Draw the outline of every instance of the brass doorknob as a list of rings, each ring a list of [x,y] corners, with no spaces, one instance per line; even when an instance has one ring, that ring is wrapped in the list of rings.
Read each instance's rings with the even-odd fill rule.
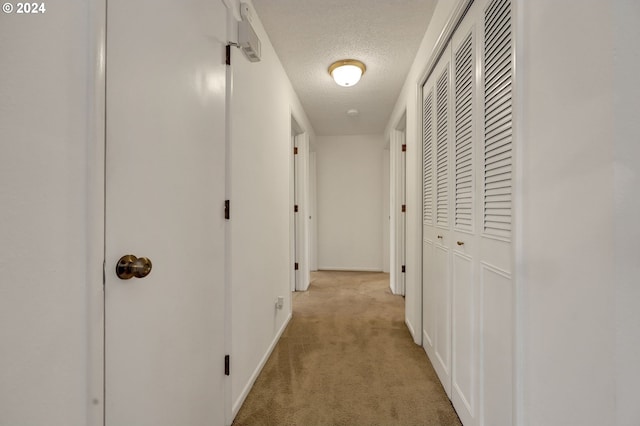
[[[127,280],[134,277],[139,278],[144,278],[151,272],[152,264],[148,258],[142,257],[138,258],[133,255],[125,255],[120,258],[116,266],[116,273],[119,278],[123,280]]]

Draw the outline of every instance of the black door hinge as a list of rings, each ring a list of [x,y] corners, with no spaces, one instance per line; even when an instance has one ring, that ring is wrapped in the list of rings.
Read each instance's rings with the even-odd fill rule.
[[[294,147],[294,155],[297,155],[298,153],[298,148],[296,147]]]
[[[230,375],[230,355],[225,355],[225,361],[224,359],[225,367],[225,375],[228,376]]]
[[[406,212],[406,206],[404,203],[401,207],[401,210],[403,213]]]
[[[231,65],[231,45],[226,45],[226,57],[225,62],[227,66]]]
[[[404,265],[402,265],[401,270],[402,273],[405,273],[406,271],[406,266]]]
[[[402,152],[406,152],[407,145],[406,144],[402,144]]]
[[[230,200],[225,200],[224,205],[224,216],[226,220],[229,220],[230,218]]]
[[[294,265],[294,270],[298,270],[299,269],[299,265],[297,261]]]
[[[298,209],[298,205],[294,205],[294,212],[298,212],[299,208]]]

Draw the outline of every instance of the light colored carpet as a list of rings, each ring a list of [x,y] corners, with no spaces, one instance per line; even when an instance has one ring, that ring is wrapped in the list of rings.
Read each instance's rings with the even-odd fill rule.
[[[389,275],[381,273],[320,271],[312,274],[312,282],[308,292],[294,294],[292,319],[234,421],[233,425],[296,425],[301,426],[328,425],[461,425],[423,349],[414,343],[404,323],[404,298],[390,294]]]

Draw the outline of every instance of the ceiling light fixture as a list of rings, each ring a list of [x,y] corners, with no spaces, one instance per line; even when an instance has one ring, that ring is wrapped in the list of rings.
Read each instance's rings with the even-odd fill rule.
[[[348,87],[356,85],[366,70],[366,66],[360,61],[352,59],[347,59],[345,60],[340,60],[333,63],[328,69],[329,73],[337,84],[344,87]]]

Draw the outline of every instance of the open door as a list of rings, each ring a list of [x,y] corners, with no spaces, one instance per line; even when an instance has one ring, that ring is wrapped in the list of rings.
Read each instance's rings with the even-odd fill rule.
[[[406,142],[405,138],[406,116],[403,116],[397,128],[391,131],[390,150],[391,199],[390,218],[390,251],[391,255],[390,274],[390,283],[392,294],[405,295],[406,247],[406,214],[407,210],[406,201]]]
[[[224,280],[225,240],[224,198],[225,192],[225,70],[226,9],[220,1],[205,2],[190,0],[171,2],[110,0],[107,7],[105,249],[105,426],[130,425],[220,425],[225,423],[225,284]],[[148,258],[150,264],[134,258]],[[115,267],[120,263],[119,276]]]
[[[307,133],[301,133],[294,136],[294,203],[295,253],[295,291],[307,291],[310,281],[310,225],[309,180],[309,139]]]

